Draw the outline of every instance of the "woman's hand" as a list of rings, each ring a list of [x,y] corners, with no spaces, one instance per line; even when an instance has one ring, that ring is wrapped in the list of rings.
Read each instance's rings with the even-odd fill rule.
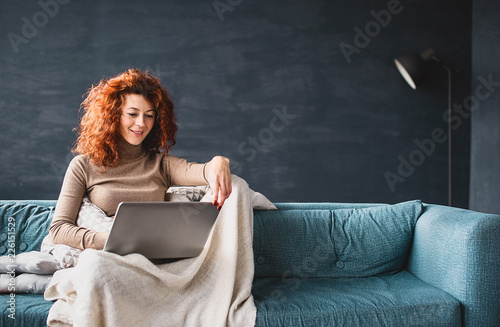
[[[220,210],[226,200],[232,192],[232,185],[230,169],[230,161],[228,158],[221,156],[215,156],[212,160],[208,162],[205,168],[206,169],[207,179],[211,188],[213,197],[212,202],[213,205],[217,206],[217,209]]]

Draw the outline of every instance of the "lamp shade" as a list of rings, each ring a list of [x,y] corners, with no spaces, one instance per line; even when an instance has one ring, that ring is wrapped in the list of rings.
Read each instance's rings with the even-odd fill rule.
[[[424,77],[428,67],[433,63],[439,62],[440,61],[436,58],[434,50],[429,48],[421,53],[417,54],[404,55],[394,59],[394,61],[399,71],[403,77],[412,88],[416,89]]]

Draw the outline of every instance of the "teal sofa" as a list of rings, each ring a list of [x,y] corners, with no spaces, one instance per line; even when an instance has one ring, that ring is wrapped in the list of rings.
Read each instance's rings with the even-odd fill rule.
[[[500,326],[500,216],[413,201],[393,205],[330,203],[277,203],[278,211],[254,211],[254,247],[255,277],[252,291],[257,309],[256,326],[427,326]],[[16,253],[38,250],[43,238],[47,233],[56,201],[0,201],[0,256],[6,255],[9,248],[14,246]],[[0,326],[43,326],[52,303],[44,300],[42,294],[16,294],[14,306],[9,293],[0,296]],[[14,307],[16,320],[8,318]],[[15,226],[15,241],[12,234]]]

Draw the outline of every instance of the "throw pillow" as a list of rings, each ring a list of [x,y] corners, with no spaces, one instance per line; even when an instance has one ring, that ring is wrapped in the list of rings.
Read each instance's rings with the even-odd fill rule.
[[[103,210],[94,204],[86,197],[83,199],[77,220],[77,226],[83,227],[98,232],[109,232],[111,228],[113,220],[111,217],[107,217]],[[80,253],[81,254],[82,250],[74,248],[64,244],[52,244],[47,234],[42,243],[41,252],[50,253],[59,263],[62,268],[67,268],[75,266],[77,264]]]
[[[51,254],[54,258],[59,264],[61,268],[69,268],[74,266],[77,264],[80,253],[81,254],[82,250],[69,246],[65,244],[55,244],[51,243],[48,235],[43,239],[40,251],[46,253]]]
[[[170,202],[192,202],[187,196],[179,194],[173,193],[167,193],[165,196],[165,201]]]
[[[186,197],[191,201],[200,201],[202,197],[206,194],[208,188],[209,188],[208,184],[203,186],[174,186],[170,187],[167,191],[167,193],[171,193],[181,195]]]
[[[32,251],[28,252],[22,253],[15,256],[15,262],[11,262],[11,258],[7,256],[0,257],[0,273],[8,273],[12,271],[12,267],[16,273],[27,273],[34,274],[47,275],[52,274],[60,268],[60,266],[53,256],[47,253],[42,253],[38,251]]]
[[[258,210],[277,210],[277,208],[269,199],[259,192],[254,191],[250,189],[252,196],[253,209]]]
[[[22,293],[43,294],[49,283],[53,275],[40,275],[34,274],[24,273],[14,278],[9,274],[0,274],[0,293]],[[14,290],[12,289],[14,286]]]
[[[76,224],[81,227],[94,231],[101,232],[109,232],[111,228],[113,222],[113,218],[106,215],[104,211],[90,201],[88,197],[84,197],[79,212]]]
[[[277,210],[277,208],[269,199],[259,192],[253,191],[255,190],[250,189],[251,196],[253,209],[256,210]],[[201,202],[212,202],[213,196],[211,193],[211,189],[209,188],[208,188],[206,193],[200,201]]]
[[[13,293],[12,289],[12,285],[16,286],[15,285],[15,277],[9,274],[0,274],[0,294],[11,293]],[[13,281],[12,279],[13,277]]]

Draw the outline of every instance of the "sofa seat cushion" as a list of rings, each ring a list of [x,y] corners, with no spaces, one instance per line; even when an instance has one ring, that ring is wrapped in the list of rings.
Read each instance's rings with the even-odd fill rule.
[[[0,295],[0,326],[4,327],[19,326],[42,327],[47,325],[46,322],[48,314],[53,302],[47,301],[44,300],[43,294],[16,294],[13,298],[15,302],[12,302],[10,295]],[[14,313],[15,311],[14,320],[13,318],[8,316]]]
[[[461,326],[461,320],[460,303],[447,293],[425,283],[405,270],[397,274],[376,277],[356,278],[330,278],[296,279],[267,278],[255,279],[252,291],[257,308],[257,317],[256,326],[267,326],[271,327],[282,326],[405,326]]]

